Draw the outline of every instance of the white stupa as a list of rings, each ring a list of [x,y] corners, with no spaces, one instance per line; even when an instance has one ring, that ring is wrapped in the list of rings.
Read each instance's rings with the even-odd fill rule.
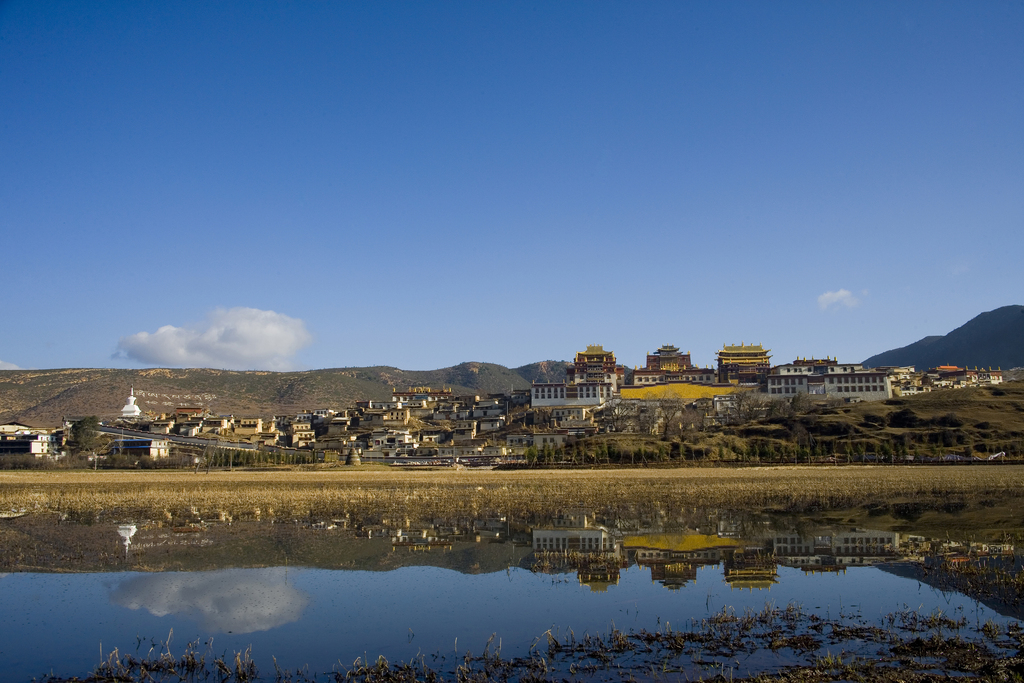
[[[134,390],[132,385],[131,392],[124,407],[121,410],[122,418],[138,418],[141,414],[141,408],[136,403],[136,398],[134,395]]]

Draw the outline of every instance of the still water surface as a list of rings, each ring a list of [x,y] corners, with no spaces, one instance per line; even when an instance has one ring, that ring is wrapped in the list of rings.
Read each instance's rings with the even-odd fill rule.
[[[504,656],[525,655],[545,631],[584,633],[663,628],[667,622],[678,629],[727,607],[740,611],[793,603],[821,615],[858,614],[870,622],[897,610],[945,611],[975,624],[1012,618],[955,591],[942,591],[918,579],[915,567],[922,547],[948,555],[1006,557],[1013,549],[1006,543],[927,541],[925,536],[859,528],[796,529],[776,521],[742,538],[727,524],[716,533],[669,532],[629,534],[574,517],[519,531],[519,538],[533,543],[519,548],[498,532],[477,541],[438,537],[431,530],[358,540],[350,530],[303,530],[290,537],[299,546],[306,533],[319,544],[331,544],[331,533],[345,551],[328,562],[337,565],[351,555],[355,566],[379,566],[381,570],[289,566],[237,567],[199,571],[150,571],[160,556],[199,559],[229,542],[212,531],[190,533],[180,548],[168,530],[142,529],[131,541],[121,571],[89,571],[81,573],[13,572],[0,577],[0,653],[4,680],[24,680],[50,673],[67,676],[88,673],[112,648],[143,654],[173,631],[170,650],[178,654],[187,641],[213,639],[212,652],[229,654],[250,647],[261,672],[273,671],[273,657],[282,667],[326,671],[350,665],[358,657],[406,660],[422,655],[439,667],[457,653],[482,651],[492,633]],[[588,545],[578,537],[608,538],[614,560],[598,570],[539,563],[549,545]],[[878,542],[871,550],[856,550],[858,537]],[[246,532],[265,536],[266,525]],[[116,542],[115,525],[106,530]]]

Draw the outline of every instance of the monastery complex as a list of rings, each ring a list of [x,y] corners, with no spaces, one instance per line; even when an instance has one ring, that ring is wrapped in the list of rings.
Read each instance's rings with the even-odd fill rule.
[[[690,353],[668,343],[647,354],[644,366],[629,369],[618,363],[614,353],[600,345],[589,345],[565,366],[564,381],[532,383],[531,388],[485,395],[458,395],[450,389],[429,387],[393,388],[390,399],[356,401],[354,406],[313,408],[286,415],[238,416],[213,413],[208,407],[178,407],[172,415],[143,412],[133,386],[108,433],[118,435],[109,446],[111,456],[167,458],[173,444],[200,447],[229,442],[296,462],[364,459],[427,464],[514,462],[532,453],[571,448],[576,440],[605,432],[653,433],[683,404],[706,425],[730,425],[796,400],[836,404],[875,401],[934,390],[1002,383],[1001,370],[941,366],[923,371],[910,367],[865,368],[860,364],[841,363],[835,358],[798,358],[782,365],[772,365],[771,351],[758,344],[722,345],[714,368],[693,365]],[[73,419],[67,417],[62,430],[38,429],[18,423],[0,425],[0,455],[59,456]]]
[[[913,368],[885,368],[865,369],[861,364],[841,364],[835,358],[815,359],[797,359],[787,364],[772,366],[770,351],[759,344],[742,343],[738,345],[724,345],[717,355],[717,368],[695,366],[691,361],[691,355],[672,345],[664,345],[647,355],[645,367],[634,368],[629,382],[625,383],[626,369],[616,363],[614,354],[595,344],[576,354],[575,361],[567,368],[566,381],[557,383],[534,383],[531,390],[531,405],[542,407],[567,406],[600,406],[612,398],[631,399],[682,399],[693,400],[733,394],[740,391],[759,391],[771,398],[790,398],[799,394],[823,398],[832,397],[848,402],[885,399],[897,395],[926,391],[934,387],[955,387],[1002,382],[1001,370],[972,370],[946,365],[920,374]]]

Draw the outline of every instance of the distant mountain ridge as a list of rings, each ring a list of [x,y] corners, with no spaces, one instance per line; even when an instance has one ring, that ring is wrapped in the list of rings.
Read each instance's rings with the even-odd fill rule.
[[[565,378],[565,361],[543,361],[512,369],[493,363],[470,362],[430,371],[409,371],[387,366],[327,369],[296,372],[236,371],[210,369],[181,369],[153,368],[136,370],[100,369],[0,370],[0,422],[16,420],[35,425],[56,425],[65,416],[98,415],[101,419],[117,416],[132,386],[144,411],[169,412],[180,406],[204,406],[219,414],[270,416],[321,407],[346,408],[360,400],[388,398],[393,387],[401,390],[416,386],[448,387],[458,394],[485,394],[528,388],[532,381],[558,381]]]
[[[862,362],[866,367],[914,365],[920,370],[947,364],[974,367],[1010,368],[1024,366],[1024,305],[1010,305],[980,314],[960,327],[945,335],[927,336],[910,345],[878,354]]]

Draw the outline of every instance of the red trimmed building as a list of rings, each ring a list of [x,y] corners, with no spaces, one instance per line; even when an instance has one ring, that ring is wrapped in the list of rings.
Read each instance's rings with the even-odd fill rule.
[[[656,384],[675,383],[679,382],[701,384],[714,384],[716,379],[716,374],[713,369],[696,367],[691,362],[689,352],[683,353],[677,347],[670,345],[664,345],[652,353],[647,355],[645,368],[634,370],[633,385],[646,386]]]
[[[557,383],[534,383],[531,388],[531,404],[536,407],[575,405],[601,405],[617,395],[624,381],[625,369],[617,363],[613,353],[605,350],[599,345],[588,345],[585,351],[577,353],[574,362],[566,367],[566,381]]]

